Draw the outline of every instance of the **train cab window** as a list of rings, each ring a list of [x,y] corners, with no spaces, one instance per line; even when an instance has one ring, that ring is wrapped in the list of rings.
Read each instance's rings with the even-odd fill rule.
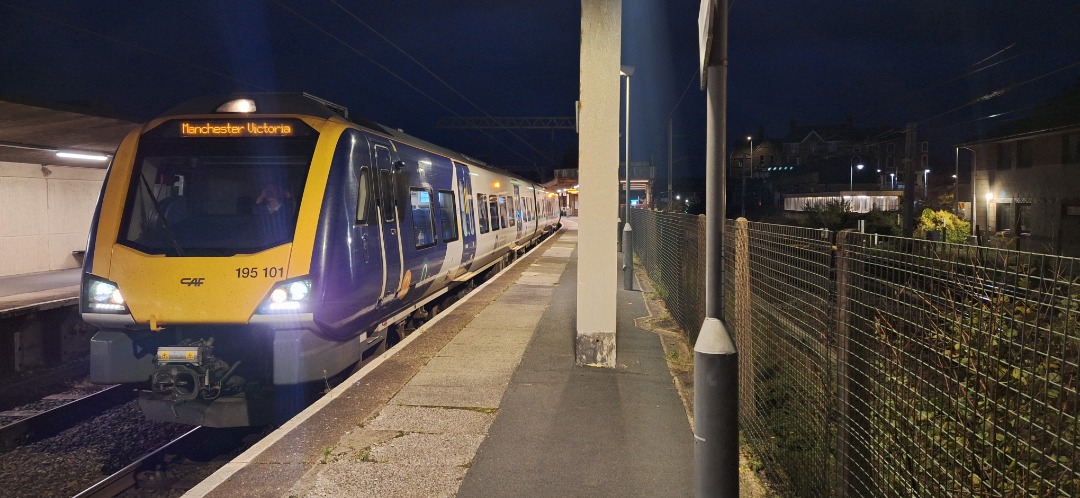
[[[481,234],[489,232],[489,226],[488,222],[489,216],[487,206],[486,194],[477,194],[477,203],[478,209],[477,211],[479,227],[479,231]]]
[[[439,190],[438,193],[438,212],[440,224],[440,231],[442,242],[450,242],[458,239],[458,231],[455,201],[455,197],[452,191]]]
[[[491,226],[491,230],[496,231],[501,228],[500,221],[501,218],[498,207],[498,197],[492,194],[489,198],[489,209]]]
[[[415,247],[419,249],[432,246],[436,243],[430,191],[426,189],[418,188],[410,188],[410,202],[414,232]]]
[[[498,196],[498,209],[501,227],[504,228],[509,226],[513,226],[513,217],[508,216],[508,212],[507,201],[505,196]]]
[[[146,254],[170,257],[219,257],[254,253],[291,242],[295,233],[318,133],[301,120],[284,120],[295,130],[291,136],[244,137],[202,136],[181,136],[187,121],[173,119],[142,135],[133,164],[117,240],[121,244]]]
[[[367,167],[362,167],[359,173],[359,177],[356,222],[362,225],[368,225],[371,221],[371,214],[373,211],[373,199],[371,181],[371,170]]]

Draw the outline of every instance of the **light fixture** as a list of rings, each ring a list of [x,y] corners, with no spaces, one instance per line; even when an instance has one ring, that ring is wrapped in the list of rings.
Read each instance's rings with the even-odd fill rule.
[[[254,100],[245,98],[241,98],[228,101],[220,105],[216,110],[216,112],[223,113],[251,113],[256,111],[256,106]]]
[[[306,311],[309,304],[309,297],[312,285],[310,279],[302,278],[279,283],[264,300],[258,311],[261,314],[286,313],[294,313]]]
[[[104,161],[108,160],[108,156],[101,154],[78,153],[74,152],[58,151],[55,156],[62,158],[97,161]]]
[[[985,194],[985,198],[989,203],[989,201],[993,201],[994,197],[994,194],[991,192],[987,192],[986,196]]]

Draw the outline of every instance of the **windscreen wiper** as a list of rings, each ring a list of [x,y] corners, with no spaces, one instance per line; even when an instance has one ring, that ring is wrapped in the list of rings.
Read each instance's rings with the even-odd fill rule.
[[[150,187],[144,174],[139,176],[140,177],[147,194],[151,199],[155,211],[160,219],[165,232],[177,254],[177,256],[182,257],[184,256],[183,252],[166,218],[160,207],[157,199]]]

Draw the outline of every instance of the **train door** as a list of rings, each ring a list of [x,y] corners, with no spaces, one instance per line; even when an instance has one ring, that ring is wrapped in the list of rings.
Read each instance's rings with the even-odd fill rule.
[[[409,282],[402,282],[402,262],[401,239],[398,218],[396,192],[394,184],[394,174],[392,170],[392,161],[389,148],[385,145],[375,144],[373,148],[374,159],[373,163],[377,172],[377,190],[376,194],[379,206],[380,232],[381,243],[383,250],[383,288],[380,299],[380,303],[399,295],[401,290],[408,288]]]
[[[477,246],[476,221],[476,209],[473,198],[471,177],[467,166],[454,162],[457,181],[457,190],[460,215],[462,241],[463,245],[462,251],[461,264],[466,267],[471,263],[475,255]],[[479,209],[485,209],[485,206],[479,206]]]
[[[513,187],[512,211],[511,215],[516,219],[516,234],[515,241],[521,240],[524,227],[522,216],[520,198],[520,186],[516,184]]]

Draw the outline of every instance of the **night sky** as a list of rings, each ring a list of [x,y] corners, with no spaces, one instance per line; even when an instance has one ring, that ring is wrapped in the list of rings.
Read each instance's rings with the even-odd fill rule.
[[[126,1],[0,0],[0,95],[84,106],[143,122],[195,96],[239,91],[304,91],[347,106],[353,113],[531,177],[558,165],[578,138],[572,130],[467,131],[437,128],[439,118],[455,116],[572,116],[578,93],[580,2],[568,0],[363,1],[326,0],[146,2]],[[931,144],[931,165],[952,165],[952,145],[985,132],[1072,85],[1080,75],[1080,4],[1077,0],[983,1],[908,0],[830,3],[797,1],[749,2],[733,3],[730,28],[729,135],[736,141],[763,128],[767,137],[784,138],[793,119],[801,125],[836,123],[852,118],[857,125],[902,127],[912,121]],[[675,178],[703,175],[705,98],[697,78],[697,0],[641,0],[624,2],[623,64],[634,66],[631,111],[632,161],[653,160],[662,178],[666,173],[665,120],[673,118]],[[1001,96],[970,104],[1001,89]]]

